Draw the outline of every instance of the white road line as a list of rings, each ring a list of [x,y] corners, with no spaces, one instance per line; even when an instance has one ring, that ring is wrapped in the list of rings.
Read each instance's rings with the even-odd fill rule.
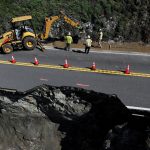
[[[42,78],[39,79],[42,81],[48,81],[48,79]]]
[[[135,52],[131,52],[119,51],[103,50],[97,51],[91,49],[90,53],[94,53],[107,54],[123,55],[140,56],[143,56],[150,57],[150,53]],[[56,49],[50,46],[43,46],[47,49],[49,49],[54,51],[58,50],[57,51],[60,49]],[[84,49],[81,48],[81,50],[85,51],[84,50]],[[77,48],[72,48],[75,49]]]
[[[136,114],[132,114],[133,116],[144,117],[144,115]]]
[[[141,111],[145,111],[150,112],[150,108],[138,107],[131,106],[127,106],[128,109],[138,110]]]
[[[89,87],[89,85],[80,83],[78,83],[75,85],[82,87]]]
[[[145,56],[150,57],[150,53],[146,53],[134,52],[127,52],[121,51],[123,52],[119,51],[111,51],[104,50],[100,51],[90,51],[96,53],[109,54],[123,55],[139,56]]]

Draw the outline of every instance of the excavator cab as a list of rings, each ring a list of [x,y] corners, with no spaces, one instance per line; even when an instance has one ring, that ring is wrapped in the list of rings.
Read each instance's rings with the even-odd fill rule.
[[[3,34],[0,38],[0,47],[1,47],[3,52],[7,54],[12,52],[14,48],[24,48],[28,50],[33,50],[36,46],[37,44],[36,35],[31,19],[32,21],[32,16],[20,16],[22,17],[18,17],[12,18],[10,22],[12,26],[12,30]]]

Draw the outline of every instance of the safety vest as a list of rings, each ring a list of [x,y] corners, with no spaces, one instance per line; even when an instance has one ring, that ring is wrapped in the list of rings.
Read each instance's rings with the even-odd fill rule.
[[[73,40],[71,36],[70,37],[69,35],[65,37],[66,41],[66,43],[71,44]]]
[[[91,47],[92,44],[92,40],[90,39],[86,39],[85,43],[87,47]]]
[[[100,32],[99,37],[100,40],[102,40],[103,36],[103,32]]]

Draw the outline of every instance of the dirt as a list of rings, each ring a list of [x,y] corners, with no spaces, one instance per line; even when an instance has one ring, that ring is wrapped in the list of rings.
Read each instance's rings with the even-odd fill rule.
[[[65,86],[58,87],[49,85],[41,85],[23,92],[11,89],[0,88],[0,150],[150,150],[150,124],[149,113],[142,115],[145,111],[139,111],[139,115],[135,112],[128,109],[115,94],[112,95],[93,91],[80,88]]]
[[[93,42],[92,47],[93,50],[101,51],[101,50],[122,51],[133,52],[137,52],[150,53],[150,44],[145,44],[141,42],[129,42],[131,43],[123,42],[124,43],[119,42],[115,42],[110,44],[107,42],[102,42],[102,48],[99,47],[97,42]],[[52,45],[54,47],[59,48],[61,49],[65,47],[65,42],[57,41],[55,41],[55,42],[47,44],[48,45]],[[73,48],[82,48],[80,49],[84,48],[84,46],[83,42],[79,41],[78,44],[74,44],[74,43],[70,46]]]

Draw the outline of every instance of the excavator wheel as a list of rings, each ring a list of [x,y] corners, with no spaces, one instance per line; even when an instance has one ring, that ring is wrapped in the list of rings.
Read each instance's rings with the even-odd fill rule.
[[[37,42],[35,38],[33,37],[25,37],[23,41],[23,45],[25,49],[29,50],[33,50],[37,45]]]
[[[4,44],[3,46],[2,44],[2,49],[3,53],[8,54],[12,52],[13,51],[13,47],[9,44]]]

